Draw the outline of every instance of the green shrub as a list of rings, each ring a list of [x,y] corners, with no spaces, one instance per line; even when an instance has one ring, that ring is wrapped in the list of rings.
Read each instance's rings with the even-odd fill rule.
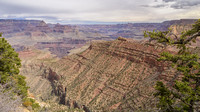
[[[35,111],[40,109],[41,108],[39,104],[40,103],[36,103],[35,99],[29,98],[24,98],[23,101],[23,105],[26,107],[31,106],[34,111],[35,109]]]
[[[37,110],[41,108],[39,104],[37,103],[33,103],[32,106],[33,110]]]

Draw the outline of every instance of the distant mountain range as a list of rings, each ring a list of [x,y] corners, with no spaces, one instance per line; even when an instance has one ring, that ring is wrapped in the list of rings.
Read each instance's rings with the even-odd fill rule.
[[[40,49],[49,48],[51,52],[57,55],[62,56],[63,56],[69,53],[69,49],[70,50],[74,48],[79,48],[84,45],[84,44],[93,40],[111,40],[115,39],[120,36],[123,37],[128,38],[139,39],[143,39],[143,31],[148,30],[148,31],[157,30],[163,30],[161,31],[167,30],[170,26],[179,25],[183,26],[184,28],[187,27],[189,28],[196,20],[194,19],[186,19],[167,21],[160,23],[138,23],[116,24],[102,24],[97,25],[95,24],[85,25],[79,24],[81,25],[62,25],[58,23],[59,24],[48,24],[43,21],[37,20],[24,20],[0,19],[0,32],[4,33],[3,34],[3,37],[7,38],[8,41],[19,50],[23,46],[35,46]],[[49,42],[50,43],[42,44],[45,42]],[[77,41],[75,45],[73,41]],[[71,45],[68,41],[72,42],[72,44]],[[62,44],[60,43],[58,42],[62,42]],[[50,45],[47,44],[52,44]]]

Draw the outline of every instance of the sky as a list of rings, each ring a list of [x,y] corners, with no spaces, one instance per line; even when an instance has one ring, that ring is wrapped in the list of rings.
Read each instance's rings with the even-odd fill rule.
[[[75,24],[82,24],[87,23],[85,24],[102,23],[111,23],[144,22],[160,22],[168,20],[183,19],[200,19],[200,0],[0,0],[0,19],[16,19],[39,20],[43,20],[48,23],[52,23]]]

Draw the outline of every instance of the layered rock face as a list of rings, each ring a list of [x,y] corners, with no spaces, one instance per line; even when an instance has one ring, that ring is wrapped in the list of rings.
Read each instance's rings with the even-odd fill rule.
[[[45,73],[44,64],[44,60],[52,60],[52,58],[53,58],[57,59],[48,51],[41,51],[33,49],[29,49],[29,48],[22,51],[19,51],[19,56],[22,60],[22,66],[20,72],[22,75],[26,76],[27,85],[31,88],[28,90],[32,93],[34,93],[34,98],[39,100],[43,99],[41,100],[47,101],[47,100],[52,98],[53,97],[51,93],[52,93],[53,88],[50,81],[46,78],[44,78],[46,71]]]
[[[124,112],[131,111],[155,111],[153,107],[155,107],[156,100],[153,96],[155,81],[161,80],[169,84],[178,77],[174,76],[171,69],[169,68],[167,63],[156,61],[159,55],[164,49],[151,44],[120,38],[118,40],[112,41],[93,42],[88,49],[83,52],[62,58],[63,59],[58,59],[48,51],[30,50],[20,46],[14,46],[20,50],[26,49],[20,52],[20,56],[22,60],[22,66],[21,73],[27,77],[27,82],[30,87],[30,91],[35,94],[36,97],[45,101],[52,100],[70,107],[77,108],[82,108],[86,111],[120,111]],[[89,26],[85,25],[80,26],[79,29],[75,29],[74,35],[69,30],[65,32],[58,30],[54,31],[62,38],[59,38],[55,41],[40,41],[34,46],[40,49],[49,48],[53,52],[64,51],[60,54],[68,52],[68,47],[72,48],[73,45],[81,45],[94,37],[97,40],[101,39],[102,33],[106,34],[104,38],[111,37],[117,33],[125,35],[128,34],[132,35],[131,31],[127,30],[135,26],[134,32],[137,27],[141,33],[141,31],[148,27],[150,31],[154,26],[160,30],[165,30],[165,28],[170,26],[175,34],[179,34],[181,30],[185,29],[186,30],[190,28],[193,20],[186,20],[190,22],[184,22],[185,20],[175,21],[164,22],[162,27],[157,24],[136,24],[118,25],[113,29],[113,25],[94,25],[87,29]],[[68,38],[62,37],[67,34],[69,36],[76,35],[79,39]],[[82,38],[87,36],[86,34],[93,35],[86,40]],[[56,26],[54,25],[50,27],[52,28]],[[63,27],[60,29],[64,29],[67,27]],[[119,32],[122,28],[124,30]],[[53,51],[55,47],[57,50]],[[125,31],[124,28],[128,28]],[[139,34],[137,35],[141,36],[143,35]],[[43,33],[47,33],[48,31]]]
[[[76,30],[75,32],[76,27],[75,26],[67,25],[59,25],[61,24],[51,25],[47,24],[43,21],[35,20],[0,20],[0,32],[2,32],[4,37],[6,37],[8,41],[12,44],[14,48],[18,51],[22,49],[22,47],[30,46],[34,46],[36,48],[43,49],[48,48],[51,53],[58,55],[56,56],[61,57],[67,55],[71,49],[78,48],[82,47],[87,41],[87,39],[83,38],[76,37]],[[62,45],[59,43],[62,42]]]
[[[155,106],[155,101],[152,95],[154,88],[155,81],[158,80],[161,73],[165,68],[165,64],[157,61],[158,55],[163,49],[158,49],[135,42],[125,41],[113,41],[109,42],[95,43],[90,46],[88,50],[80,54],[75,55],[72,57],[68,57],[64,58],[57,62],[51,65],[57,74],[58,74],[62,77],[59,81],[63,87],[60,91],[62,92],[65,87],[66,90],[65,95],[65,102],[69,100],[75,100],[80,104],[84,104],[92,110],[99,111],[136,111],[141,109],[147,110],[154,106]]]
[[[46,41],[51,40],[53,39],[55,42],[55,38],[71,38],[75,39],[79,38],[84,39],[104,39],[102,40],[109,39],[115,39],[120,36],[128,38],[143,39],[143,31],[148,30],[148,31],[152,31],[153,29],[158,30],[162,30],[162,31],[166,30],[172,25],[185,25],[192,24],[197,20],[193,19],[180,19],[182,20],[178,20],[166,21],[162,23],[130,23],[126,24],[106,25],[69,25],[51,24],[47,24],[43,21],[35,20],[0,20],[0,32],[4,33],[3,37],[15,37],[22,36],[22,37],[26,36],[26,40],[28,36],[30,39],[39,41],[42,40],[44,41],[46,39]],[[36,37],[41,37],[46,38],[44,39],[38,38]]]
[[[114,39],[118,38],[119,36],[127,38],[142,39],[143,39],[143,31],[147,30],[148,31],[158,30],[163,31],[169,30],[167,29],[172,25],[180,25],[182,26],[194,24],[194,21],[195,23],[196,19],[182,19],[180,20],[175,20],[167,21],[160,23],[130,23],[126,24],[108,25],[80,25],[79,28],[84,31],[87,32],[95,32],[99,34],[105,36],[103,37],[108,37]]]
[[[34,26],[32,27],[39,25],[41,21],[33,20],[0,20],[0,30],[1,32],[6,34],[10,33],[14,33],[23,31],[24,30],[28,28],[26,27],[29,27]]]
[[[67,55],[70,51],[70,50],[74,48],[78,48],[83,47],[81,46],[87,42],[82,41],[101,40],[112,40],[118,38],[119,36],[129,38],[139,39],[143,39],[143,31],[147,30],[148,31],[152,31],[153,29],[158,30],[162,30],[162,31],[166,30],[172,25],[173,28],[175,32],[181,32],[177,30],[182,30],[182,27],[186,28],[184,27],[190,28],[192,23],[193,24],[195,20],[191,19],[184,19],[182,20],[178,20],[166,21],[162,23],[130,23],[126,24],[106,25],[69,25],[51,24],[47,24],[43,21],[35,20],[0,20],[0,32],[3,32],[3,36],[6,37],[11,44],[17,46],[36,46],[36,48],[48,48],[52,53],[58,55],[56,56],[61,57]],[[62,46],[60,46],[59,42],[64,42]],[[76,44],[76,42],[80,42],[83,44]],[[51,43],[49,44],[42,44],[44,43]],[[72,40],[74,41],[70,41],[70,39]],[[67,40],[68,42],[67,44],[66,42]]]
[[[8,35],[6,34],[22,32],[26,32],[25,35],[28,32],[42,32],[46,33],[57,32],[62,33],[72,31],[72,27],[67,25],[58,25],[60,24],[55,25],[52,27],[44,22],[45,21],[35,20],[0,20],[0,31],[5,34],[6,37]]]
[[[166,76],[169,72],[161,73],[167,69],[167,64],[162,62],[158,62],[157,59],[159,57],[159,53],[164,50],[155,46],[135,41],[119,40],[114,41],[100,42],[95,42],[85,51],[81,53],[69,56],[63,58],[58,60],[54,59],[50,59],[47,55],[39,56],[34,56],[34,58],[40,58],[35,62],[31,61],[31,56],[27,56],[30,58],[25,59],[23,52],[20,53],[22,58],[24,58],[23,65],[24,65],[21,71],[22,74],[28,77],[27,81],[31,87],[30,91],[36,94],[42,93],[40,91],[47,90],[45,95],[41,95],[43,99],[53,99],[57,97],[52,98],[54,95],[57,96],[59,102],[66,105],[78,108],[85,108],[89,110],[96,111],[138,111],[140,110],[151,111],[152,107],[156,107],[155,106],[156,101],[153,96],[155,82],[158,80],[163,80],[170,81],[174,76]],[[36,81],[39,76],[42,80],[49,81],[49,85],[45,87],[43,83]],[[52,96],[48,98],[48,94]],[[31,84],[36,83],[33,85]]]
[[[83,46],[88,42],[88,40],[78,39],[72,39],[62,38],[64,39],[60,39],[56,42],[37,42],[37,44],[33,45],[36,47],[34,48],[43,49],[48,48],[51,53],[57,55],[58,57],[62,57],[68,55],[70,52],[70,50],[82,47]]]

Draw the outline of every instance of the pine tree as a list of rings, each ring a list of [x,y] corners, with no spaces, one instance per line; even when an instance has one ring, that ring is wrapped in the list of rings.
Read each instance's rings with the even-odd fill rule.
[[[0,82],[1,85],[6,85],[7,90],[8,89],[12,89],[14,92],[15,93],[22,96],[23,97],[27,96],[27,91],[28,87],[26,86],[25,77],[21,75],[19,75],[19,69],[21,66],[21,61],[19,57],[18,58],[18,53],[15,52],[11,45],[7,42],[5,38],[0,38]],[[1,32],[0,34],[0,37],[2,36]]]
[[[181,36],[178,37],[177,35],[173,34],[171,30],[167,31],[156,31],[154,30],[153,32],[145,31],[144,34],[145,37],[150,37],[150,41],[155,41],[166,46],[174,46],[178,49],[178,53],[177,54],[173,54],[168,52],[165,52],[161,53],[161,58],[160,56],[159,60],[166,61],[170,62],[175,69],[177,74],[181,74],[181,79],[175,81],[172,87],[166,86],[163,82],[159,81],[157,82],[155,87],[156,91],[155,95],[159,100],[157,106],[158,107],[160,111],[167,112],[194,112],[195,110],[195,106],[199,105],[200,101],[200,63],[199,56],[195,53],[192,52],[191,47],[190,48],[191,43],[195,42],[197,37],[200,36],[200,19],[196,21],[191,30],[185,31],[183,31]]]

